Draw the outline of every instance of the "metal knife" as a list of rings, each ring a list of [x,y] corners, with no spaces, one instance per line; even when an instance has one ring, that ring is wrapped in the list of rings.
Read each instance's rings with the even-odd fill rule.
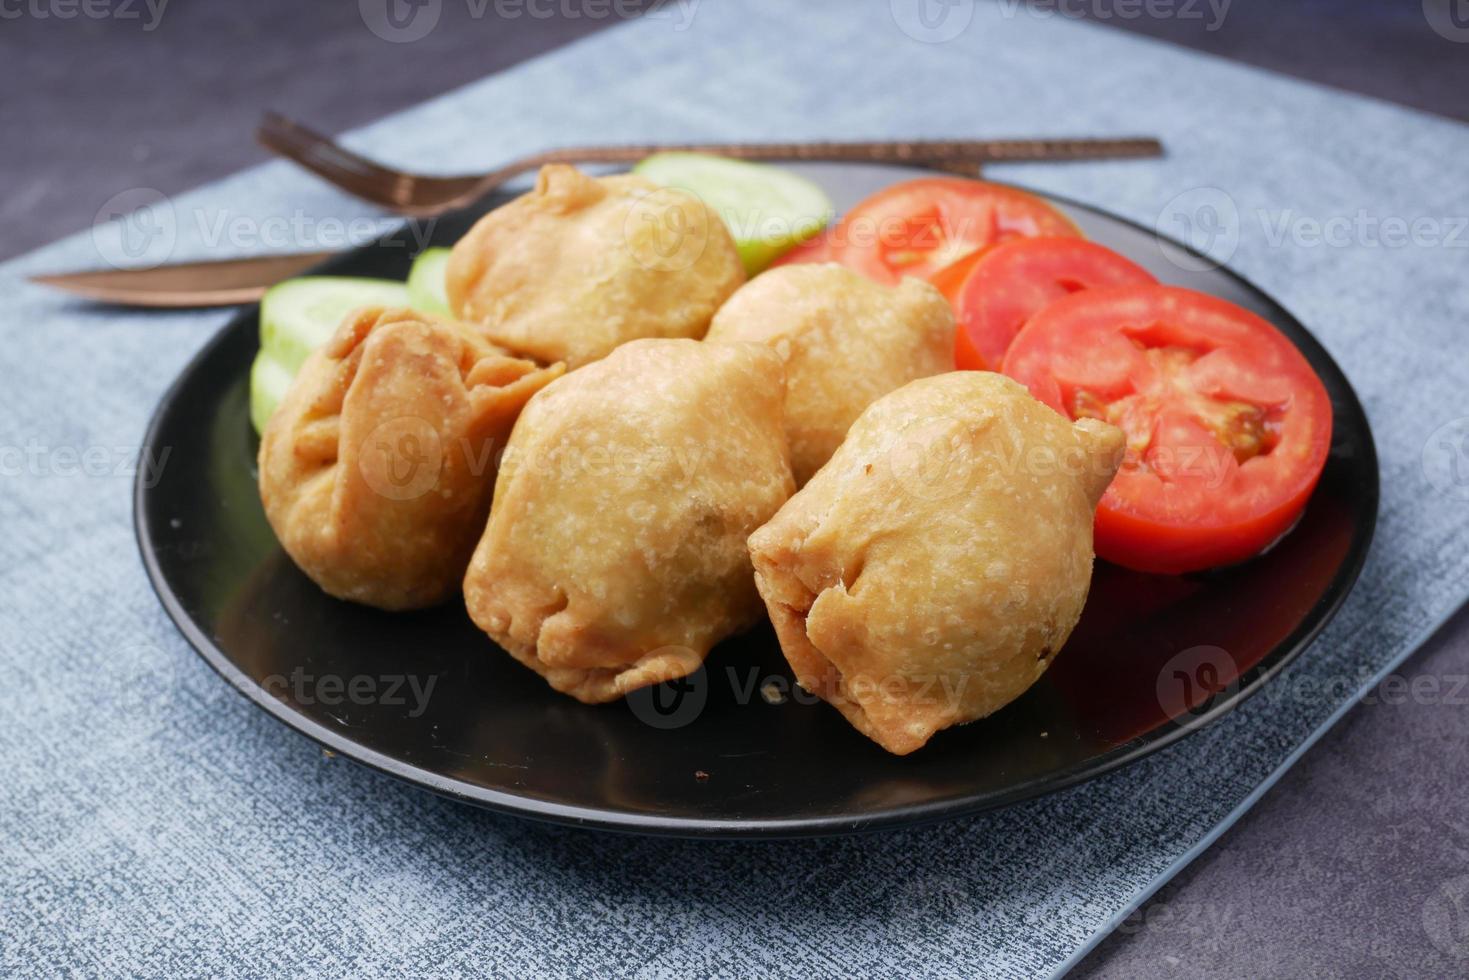
[[[30,276],[31,281],[99,301],[118,305],[158,308],[198,308],[238,305],[258,301],[269,287],[281,281],[301,274],[336,254],[332,252],[313,252],[226,260],[183,263],[140,269],[110,269]]]

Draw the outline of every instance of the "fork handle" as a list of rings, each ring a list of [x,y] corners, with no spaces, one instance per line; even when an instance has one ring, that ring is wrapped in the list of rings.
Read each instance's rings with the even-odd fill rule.
[[[574,147],[548,151],[527,159],[526,167],[547,163],[635,163],[654,153],[672,151],[705,153],[750,160],[836,161],[874,163],[919,163],[975,167],[986,162],[1126,158],[1162,155],[1162,145],[1156,138],[1087,138],[907,141],[716,143],[656,144]]]
[[[1069,160],[1158,156],[1164,151],[1159,140],[1150,137],[981,140],[715,143],[601,145],[554,149],[524,157],[480,177],[471,193],[424,206],[394,205],[399,212],[427,217],[437,215],[497,188],[514,177],[549,163],[636,163],[658,152],[697,152],[749,160],[824,161],[923,165],[966,177],[978,177],[983,164],[1001,161]]]

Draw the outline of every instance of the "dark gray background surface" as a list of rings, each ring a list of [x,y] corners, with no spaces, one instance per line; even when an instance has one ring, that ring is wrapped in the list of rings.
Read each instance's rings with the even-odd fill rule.
[[[0,259],[90,225],[100,205],[118,191],[145,185],[173,195],[264,159],[248,136],[262,109],[277,108],[332,132],[358,125],[617,22],[574,2],[541,5],[554,16],[474,17],[469,4],[445,3],[439,27],[408,54],[367,31],[355,4],[263,0],[237,5],[171,0],[151,31],[147,7],[137,4],[138,19],[36,16],[32,7],[0,20],[0,58],[11,81],[0,103],[0,166],[9,192],[0,199]],[[1445,953],[1469,954],[1469,791],[1462,776],[1469,768],[1469,614],[1462,613],[1401,670],[1406,679],[1432,678],[1437,693],[1418,696],[1390,687],[1354,710],[1216,844],[1118,929],[1076,972],[1083,976],[1422,976]],[[1192,18],[1131,19],[1115,14],[1126,5],[1097,2],[1061,4],[1119,29],[1136,30],[1236,59],[1461,119],[1469,119],[1469,44],[1452,43],[1430,29],[1418,0],[1345,4],[1318,0],[1234,0],[1216,31]]]

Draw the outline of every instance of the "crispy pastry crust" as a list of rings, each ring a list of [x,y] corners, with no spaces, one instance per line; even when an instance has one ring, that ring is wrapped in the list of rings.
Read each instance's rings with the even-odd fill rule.
[[[348,315],[329,342],[308,358],[262,435],[259,457],[259,489],[268,520],[287,553],[326,593],[345,599],[394,611],[435,605],[454,595],[489,507],[497,457],[521,408],[532,395],[565,371],[561,364],[548,368],[506,354],[457,323],[404,309],[365,308]]]
[[[568,165],[548,165],[541,170],[534,190],[486,215],[455,245],[445,275],[450,306],[463,321],[475,324],[492,342],[543,363],[563,360],[572,369],[602,358],[624,342],[644,337],[702,338],[716,309],[745,281],[744,270],[734,242],[720,217],[694,196],[630,175],[593,178]]]
[[[745,285],[716,313],[706,339],[713,342],[753,341],[767,344],[781,355],[787,374],[786,430],[797,484],[802,486],[834,453],[854,421],[871,402],[913,380],[953,370],[955,320],[949,303],[931,284],[907,277],[896,288],[875,283],[835,263],[790,265],[769,270]]]
[[[868,407],[829,463],[749,540],[757,581],[787,658],[802,686],[832,703],[856,728],[894,754],[912,753],[943,728],[982,718],[1018,697],[1044,672],[1078,621],[1091,578],[1093,511],[1121,459],[1122,431],[1089,418],[1072,424],[1005,377],[984,372],[955,372],[910,383]]]
[[[491,638],[559,690],[588,703],[613,700],[635,689],[692,673],[716,642],[755,623],[761,610],[744,541],[786,501],[794,488],[780,426],[784,387],[779,358],[759,344],[709,345],[689,340],[642,340],[623,345],[607,358],[556,381],[532,399],[514,429],[498,480],[494,509],[463,581],[469,615]]]

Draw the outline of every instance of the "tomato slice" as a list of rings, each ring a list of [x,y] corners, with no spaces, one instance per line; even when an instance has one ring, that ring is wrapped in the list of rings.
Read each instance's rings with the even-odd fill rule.
[[[1155,284],[1155,278],[1140,266],[1105,247],[1081,238],[1052,237],[1012,240],[994,246],[976,255],[950,297],[959,326],[956,336],[956,365],[961,369],[998,370],[1012,341],[1031,317],[1053,301],[1081,290],[1118,286]],[[949,281],[964,270],[963,261],[939,273]]]
[[[960,290],[979,259],[991,249],[987,247],[972,252],[938,271],[929,277],[929,282],[937,288],[953,306],[957,302]]]
[[[929,280],[956,310],[959,291],[977,261],[988,251],[992,246],[971,253],[935,273]],[[983,358],[973,346],[966,331],[959,329],[955,333],[955,360],[957,369],[983,369]]]
[[[832,242],[834,228],[828,227],[827,229],[791,249],[784,255],[770,264],[769,268],[790,264],[828,262],[834,260]]]
[[[1331,442],[1332,410],[1324,387],[1301,353],[1267,321],[1226,301],[1181,288],[1153,285],[1094,289],[1056,300],[1032,317],[1011,345],[1003,364],[1004,373],[1027,385],[1035,396],[1071,418],[1091,416],[1118,424],[1127,434],[1126,458],[1097,509],[1095,552],[1104,559],[1142,571],[1174,574],[1242,561],[1270,546],[1294,524],[1321,475]]]
[[[819,246],[792,252],[782,262],[837,261],[876,281],[893,286],[904,276],[928,278],[961,258],[991,244],[1019,237],[1058,236],[1080,237],[1080,232],[1067,217],[1037,196],[1008,187],[975,180],[936,177],[918,179],[893,185],[865,199],[824,235],[829,252],[823,255]]]

